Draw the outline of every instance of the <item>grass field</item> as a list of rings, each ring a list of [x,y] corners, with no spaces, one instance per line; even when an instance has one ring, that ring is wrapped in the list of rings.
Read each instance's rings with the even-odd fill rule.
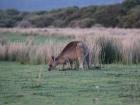
[[[67,41],[71,39],[69,36],[52,36],[54,37],[50,36],[45,36],[44,34],[38,33],[31,34],[27,33],[15,32],[0,32],[0,39],[13,43],[14,41],[15,43],[18,42],[23,43],[27,41],[28,40],[32,40],[36,43],[34,44],[44,44],[50,42],[50,41],[55,42],[63,42]]]
[[[102,28],[80,29],[71,29],[67,28],[61,29],[54,28],[34,29],[21,29],[15,28],[13,29],[0,29],[0,105],[140,105],[140,63],[140,35],[139,37],[140,29],[135,29]],[[101,51],[104,51],[102,55],[106,54],[106,60],[111,59],[116,59],[115,64],[105,65],[100,69],[93,68],[90,70],[71,70],[63,71],[58,69],[53,71],[49,72],[47,66],[47,61],[51,55],[57,56],[66,44],[72,40],[81,40],[85,42],[92,51],[93,61],[95,65],[100,63],[100,57]],[[117,57],[121,57],[121,61],[117,61]],[[122,55],[114,58],[118,54]],[[126,65],[123,65],[123,61]],[[106,46],[99,46],[104,45]]]
[[[51,72],[47,71],[47,65],[22,65],[18,63],[14,62],[0,62],[0,105],[139,105],[140,103],[140,82],[139,84],[140,76],[140,65],[118,65],[114,64],[110,65],[104,65],[103,69],[83,70],[72,70],[62,71],[56,70]]]

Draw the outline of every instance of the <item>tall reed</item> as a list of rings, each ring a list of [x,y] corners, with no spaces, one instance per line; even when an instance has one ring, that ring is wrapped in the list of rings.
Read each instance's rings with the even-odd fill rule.
[[[139,30],[133,30],[131,33],[131,30],[115,29],[107,29],[101,28],[103,29],[93,29],[95,30],[87,29],[82,29],[84,30],[79,29],[75,30],[69,29],[57,29],[59,35],[61,38],[60,34],[61,30],[63,32],[62,37],[68,30],[69,32],[68,36],[69,35],[73,36],[73,40],[80,40],[87,44],[89,48],[90,54],[90,59],[92,64],[109,63],[114,63],[133,64],[139,64],[140,62],[140,41]],[[7,41],[0,38],[0,60],[9,61],[17,61],[23,64],[46,64],[51,56],[57,56],[62,50],[66,44],[70,42],[71,38],[69,41],[63,43],[59,43],[51,40],[48,42],[44,44],[36,44],[34,43],[34,39],[29,39],[24,42],[7,42]],[[54,34],[53,31],[55,30],[51,29],[49,30]],[[77,31],[77,35],[73,34]],[[57,33],[56,30],[55,33]]]

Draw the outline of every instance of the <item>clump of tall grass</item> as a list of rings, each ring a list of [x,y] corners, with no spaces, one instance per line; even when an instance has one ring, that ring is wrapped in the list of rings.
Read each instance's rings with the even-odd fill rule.
[[[78,37],[77,35],[76,40],[81,40],[87,44],[90,50],[90,53],[91,63],[97,65],[102,63],[105,64],[115,63],[132,64],[136,64],[140,63],[140,40],[139,36],[131,37],[133,36],[120,36],[106,35],[102,35],[102,33],[97,34],[99,35],[94,36],[88,35],[89,36],[82,35]]]
[[[3,45],[7,44],[8,43],[5,39],[1,38],[0,39],[0,44]]]
[[[5,60],[6,59],[7,51],[7,46],[5,46],[1,44],[0,45],[0,60]]]
[[[121,47],[119,43],[119,40],[116,39],[111,37],[100,37],[96,40],[96,44],[100,47],[100,52],[99,57],[101,58],[99,58],[102,64],[103,63],[107,64],[121,62],[122,58],[121,49]]]
[[[122,58],[123,56],[122,62],[125,64],[136,64],[140,63],[140,38],[130,38],[132,39],[127,39],[123,41],[122,46],[123,46],[122,49],[122,56],[123,54]]]
[[[136,39],[138,40],[134,41],[133,46],[133,58],[132,62],[136,64],[138,64],[140,61],[140,39]]]
[[[43,44],[35,44],[33,40],[28,40],[25,42],[12,42],[5,44],[0,44],[0,60],[7,61],[17,61],[21,63],[22,64],[47,64],[48,61],[50,56],[57,56],[61,51],[65,45],[65,43],[61,43],[57,44],[55,42],[51,41],[49,43],[45,44],[41,45]]]

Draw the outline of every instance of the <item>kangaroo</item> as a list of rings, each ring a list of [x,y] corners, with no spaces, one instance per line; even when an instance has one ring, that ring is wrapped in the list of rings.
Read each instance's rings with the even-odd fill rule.
[[[69,63],[72,68],[74,62],[78,61],[79,67],[79,68],[83,69],[84,67],[88,67],[88,69],[90,65],[88,64],[90,64],[89,57],[89,50],[86,44],[81,41],[73,41],[69,43],[64,47],[64,48],[60,54],[56,57],[54,57],[52,56],[48,63],[48,67],[49,65],[48,70],[50,71],[56,67],[56,66],[60,64],[64,65],[68,63]]]

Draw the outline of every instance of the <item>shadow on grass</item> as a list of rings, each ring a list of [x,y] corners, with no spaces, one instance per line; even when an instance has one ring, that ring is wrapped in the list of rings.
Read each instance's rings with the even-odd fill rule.
[[[87,69],[87,71],[90,70],[100,70],[105,67],[97,66],[92,66],[86,69],[82,69],[84,70],[86,71]],[[66,68],[64,69],[59,69],[59,71],[75,71],[82,70],[78,68],[73,69],[71,68]]]
[[[44,92],[41,92],[37,93],[33,93],[33,95],[43,96],[52,97],[56,97],[54,95]]]

